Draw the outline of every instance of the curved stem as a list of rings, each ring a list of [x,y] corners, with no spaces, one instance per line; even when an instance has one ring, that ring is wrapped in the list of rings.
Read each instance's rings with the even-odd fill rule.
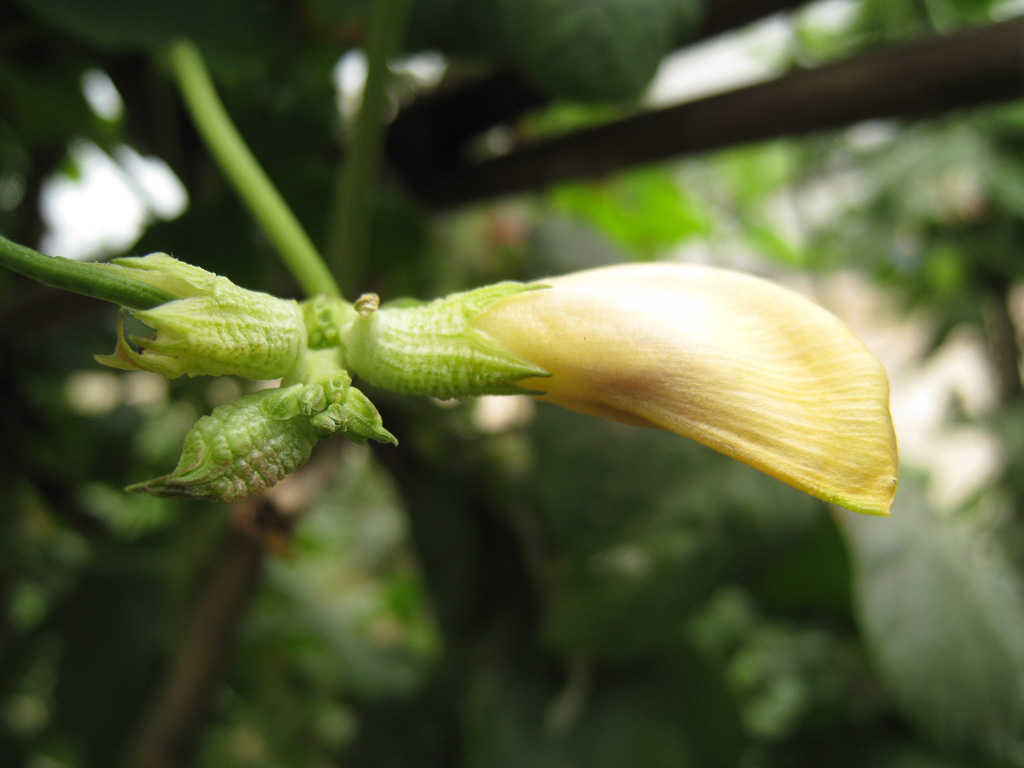
[[[198,49],[190,41],[179,41],[170,48],[170,60],[176,82],[193,120],[214,158],[238,194],[274,244],[286,266],[307,294],[313,296],[324,293],[337,297],[340,291],[333,277],[307,235],[239,134],[218,96],[211,78]]]
[[[347,290],[353,291],[361,278],[366,255],[370,208],[375,177],[378,171],[383,133],[383,119],[387,100],[388,60],[398,49],[403,33],[410,0],[376,0],[371,4],[366,43],[367,74],[360,106],[345,157],[329,245],[329,259],[335,273],[341,276]]]
[[[148,284],[125,276],[106,265],[76,261],[61,257],[45,255],[0,236],[0,264],[16,272],[50,286],[111,302],[133,309],[149,309],[177,298],[173,295]]]

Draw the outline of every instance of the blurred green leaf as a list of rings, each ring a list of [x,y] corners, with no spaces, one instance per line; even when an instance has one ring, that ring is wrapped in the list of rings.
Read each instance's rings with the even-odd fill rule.
[[[757,253],[785,266],[792,267],[798,267],[804,265],[807,259],[804,250],[776,228],[764,222],[752,222],[746,228],[745,233],[751,245]]]
[[[163,638],[167,629],[167,592],[157,572],[141,573],[134,564],[108,552],[103,565],[90,567],[80,574],[76,588],[54,611],[45,628],[60,638],[59,660],[54,672],[53,704],[51,728],[72,752],[71,762],[84,768],[101,768],[115,763],[125,746],[140,713],[134,702],[146,690],[163,646]]]
[[[753,146],[730,149],[712,158],[710,162],[719,172],[720,181],[725,184],[742,209],[755,205],[766,197],[777,192],[796,179],[802,171],[800,147],[795,143],[790,141],[773,141]]]
[[[388,479],[366,451],[346,451],[335,481],[306,514],[294,544],[297,557],[270,563],[268,606],[254,635],[266,643],[315,643],[318,663],[331,668],[330,677],[343,681],[347,691],[370,698],[410,692],[422,681],[437,654],[438,642],[425,590],[407,551],[407,533],[399,502]]]
[[[652,78],[661,60],[671,49],[676,31],[673,3],[666,0],[578,0],[570,4],[540,0],[501,0],[517,8],[518,28],[508,42],[519,47],[519,62],[530,77],[541,87],[560,96],[582,100],[628,98],[638,95]]]
[[[861,625],[883,678],[908,718],[939,744],[976,751],[1019,765],[1024,764],[1024,731],[1024,607],[1019,576],[1002,555],[996,545],[930,510],[921,482],[905,475],[890,519],[875,519],[840,513],[851,546],[856,573],[855,594]]]
[[[722,587],[689,625],[689,634],[702,657],[711,659],[721,666],[724,679],[747,731],[753,738],[766,743],[777,743],[803,735],[828,732],[848,722],[868,721],[878,709],[878,692],[867,684],[864,663],[834,626],[823,622],[782,620],[761,615],[748,595],[738,588]]]
[[[823,518],[795,548],[787,552],[786,557],[774,560],[757,584],[757,597],[775,612],[828,616],[837,621],[847,621],[852,617],[850,560],[845,541],[832,518]]]
[[[695,237],[709,235],[711,231],[711,217],[705,207],[693,196],[685,192],[669,172],[662,170],[651,170],[631,173],[601,184],[587,183],[562,184],[552,192],[551,199],[556,210],[570,217],[588,222],[628,253],[649,256]]]
[[[672,643],[691,610],[723,580],[738,577],[794,543],[811,527],[822,506],[812,499],[775,480],[671,433],[624,426],[542,405],[534,430],[536,508],[548,543],[558,555],[549,576],[550,602],[543,634],[552,645],[563,650],[583,649],[612,658],[628,658]]]
[[[484,670],[472,683],[466,704],[467,736],[461,765],[465,768],[565,768],[572,765],[593,768],[621,768],[626,765],[641,765],[647,768],[678,768],[736,764],[741,746],[740,735],[718,681],[680,648],[674,656],[661,658],[649,664],[611,671],[589,666],[586,661],[570,663],[557,675],[539,665],[507,660]]]
[[[579,0],[570,4],[543,0],[420,0],[414,8],[409,42],[412,47],[439,47],[447,51],[470,53],[495,63],[515,64],[543,91],[566,98],[580,100],[625,99],[637,96],[651,80],[662,58],[693,28],[699,9],[694,0]]]
[[[219,0],[215,2],[200,0],[181,0],[169,3],[149,3],[130,0],[15,0],[24,8],[48,24],[100,49],[113,52],[136,51],[158,53],[177,38],[192,38],[216,63],[238,62],[255,63],[279,42],[280,25],[275,24],[273,14],[267,12],[267,7],[254,6],[244,0]]]

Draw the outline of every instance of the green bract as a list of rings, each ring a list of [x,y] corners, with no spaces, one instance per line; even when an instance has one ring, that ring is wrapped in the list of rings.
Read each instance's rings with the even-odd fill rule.
[[[145,257],[121,259],[110,267],[170,293],[178,299],[133,315],[157,332],[152,338],[129,338],[141,351],[132,348],[121,330],[115,353],[97,357],[98,362],[115,368],[148,370],[172,378],[184,375],[235,375],[251,379],[273,379],[282,377],[296,365],[305,346],[307,333],[302,311],[296,302],[240,288],[227,279],[162,254],[153,254]]]

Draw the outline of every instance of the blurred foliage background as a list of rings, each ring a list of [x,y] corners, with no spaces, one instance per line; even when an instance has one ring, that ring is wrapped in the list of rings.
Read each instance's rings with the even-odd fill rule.
[[[780,139],[437,213],[411,195],[390,165],[369,201],[370,236],[360,289],[425,298],[499,279],[526,278],[629,259],[683,259],[747,268],[800,287],[848,319],[889,368],[903,460],[902,485],[891,520],[847,515],[674,435],[625,427],[511,398],[436,404],[368,390],[399,448],[322,444],[310,465],[262,499],[230,507],[128,495],[121,488],[172,468],[188,425],[249,385],[225,380],[172,381],[99,370],[90,357],[114,346],[116,310],[0,273],[0,767],[38,768],[133,766],[488,767],[866,766],[896,768],[1024,765],[1024,472],[1024,422],[1019,343],[1024,297],[1024,107],[1013,102],[911,122],[883,121],[799,139]],[[17,0],[0,4],[0,232],[31,247],[70,243],[84,259],[163,250],[254,288],[292,297],[297,289],[203,148],[168,78],[166,44],[184,34],[202,47],[232,118],[316,242],[329,242],[351,115],[352,88],[338,85],[338,61],[362,44],[369,3],[350,0],[142,3],[119,0]],[[405,52],[441,51],[444,86],[499,68],[515,70],[551,99],[504,130],[535,137],[633,112],[666,55],[688,41],[708,8],[687,0],[417,0],[411,10]],[[867,0],[818,4],[782,19],[783,42],[755,53],[779,72],[1012,16],[1021,4],[991,0]],[[127,235],[111,242],[68,233],[51,204],[55,189],[82,181],[88,157],[99,157],[134,194],[134,212],[94,191],[86,200],[94,218],[131,220]],[[394,112],[437,84],[422,76],[423,58],[402,58],[391,85]],[[188,192],[184,211],[161,206],[141,169],[163,162]]]

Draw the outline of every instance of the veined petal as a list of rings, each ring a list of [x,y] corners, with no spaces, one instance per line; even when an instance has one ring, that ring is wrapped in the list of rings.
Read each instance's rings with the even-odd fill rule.
[[[613,420],[671,430],[746,463],[819,498],[859,512],[887,515],[896,490],[898,459],[888,403],[888,380],[880,363],[840,320],[800,295],[759,278],[722,269],[664,264],[643,264],[601,268],[543,281],[551,289],[525,292],[501,300],[473,319],[471,325],[520,357],[552,373],[550,378],[522,380],[520,385],[545,392],[541,399]]]

